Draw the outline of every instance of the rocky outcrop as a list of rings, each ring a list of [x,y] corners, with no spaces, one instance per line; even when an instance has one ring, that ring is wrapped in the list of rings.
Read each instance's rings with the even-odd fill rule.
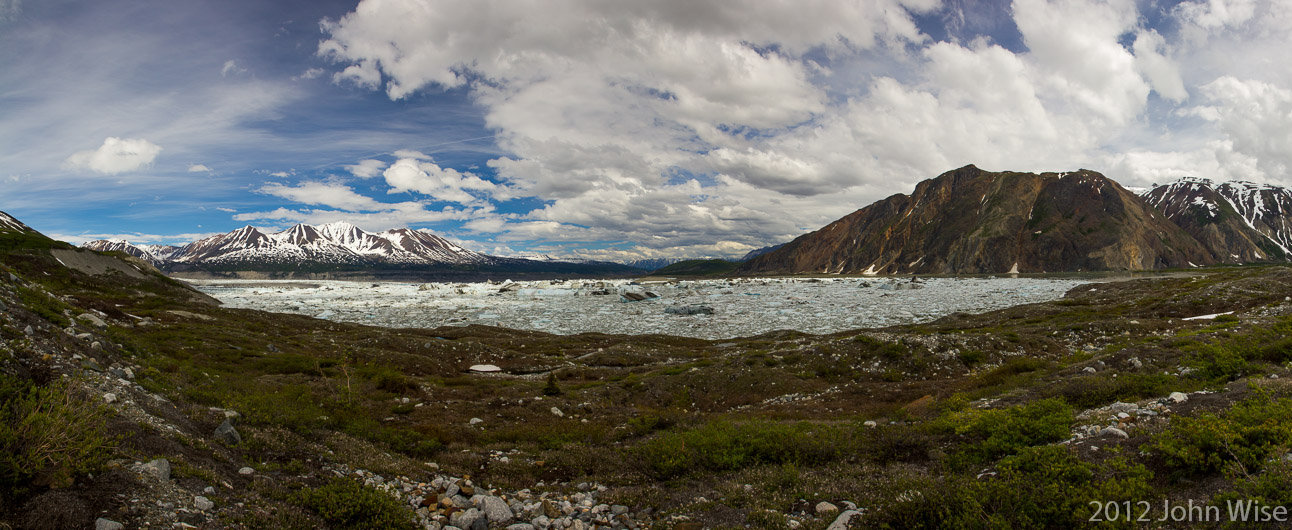
[[[1135,195],[1099,173],[1088,170],[1064,173],[987,172],[970,165],[919,183],[911,195],[895,195],[875,203],[744,264],[738,272],[748,274],[793,273],[943,274],[1112,270],[1141,270],[1211,264],[1216,261],[1209,251]]]

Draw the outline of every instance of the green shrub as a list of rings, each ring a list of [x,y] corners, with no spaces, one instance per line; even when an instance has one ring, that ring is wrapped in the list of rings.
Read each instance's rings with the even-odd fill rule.
[[[558,385],[554,372],[550,372],[545,386],[543,389],[543,395],[548,396],[558,396],[562,394],[562,391]]]
[[[1058,529],[1096,527],[1132,527],[1133,523],[1124,519],[1118,524],[1095,525],[1087,522],[1095,509],[1088,501],[1115,502],[1135,502],[1150,499],[1152,474],[1144,466],[1131,464],[1122,457],[1114,457],[1101,467],[1083,461],[1067,446],[1042,446],[1022,449],[1017,455],[1004,458],[996,465],[998,476],[978,478],[954,474],[938,479],[925,478],[903,486],[908,489],[895,496],[897,502],[880,507],[864,521],[870,528],[909,529]]]
[[[1016,453],[1026,447],[1060,441],[1069,437],[1074,415],[1072,407],[1060,400],[1052,398],[1004,409],[970,409],[945,415],[937,420],[932,429],[961,437],[962,442],[955,454],[957,463],[968,464],[978,464],[992,461],[999,457]]]
[[[1213,498],[1212,503],[1226,509],[1230,503],[1236,503],[1254,501],[1266,506],[1292,506],[1292,462],[1281,458],[1267,465],[1263,472],[1250,475],[1237,474],[1232,489],[1218,494]]]
[[[1234,380],[1251,373],[1255,370],[1242,349],[1231,344],[1223,345],[1204,345],[1199,347],[1190,357],[1187,364],[1196,370],[1201,377],[1211,381],[1226,382]]]
[[[33,479],[44,485],[69,485],[74,475],[95,471],[106,459],[114,442],[105,435],[105,421],[108,411],[89,397],[73,391],[66,381],[57,380],[44,387],[37,387],[31,381],[0,374],[0,481],[8,488],[22,488]]]
[[[401,394],[412,389],[416,386],[408,377],[392,368],[383,366],[379,367],[368,366],[361,369],[360,373],[371,380],[375,384],[378,389],[395,394]]]
[[[367,488],[352,480],[341,478],[335,478],[321,487],[303,490],[293,495],[293,501],[312,510],[325,520],[342,529],[415,529],[411,512],[404,508],[398,500],[386,494]]]
[[[1157,437],[1155,447],[1169,466],[1184,474],[1208,474],[1217,472],[1232,464],[1240,465],[1249,473],[1259,472],[1269,458],[1286,449],[1292,442],[1292,399],[1285,398],[1275,400],[1263,391],[1256,390],[1256,395],[1238,403],[1222,414],[1206,413],[1193,417],[1180,417],[1173,419],[1169,428]]]
[[[975,349],[967,349],[957,354],[957,356],[962,363],[967,367],[971,368],[981,363],[986,359],[986,355],[983,351]]]

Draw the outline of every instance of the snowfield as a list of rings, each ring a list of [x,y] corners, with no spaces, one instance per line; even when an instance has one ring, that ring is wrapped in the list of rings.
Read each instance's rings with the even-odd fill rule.
[[[455,283],[381,283],[341,281],[185,280],[231,307],[308,315],[318,318],[382,326],[431,328],[448,325],[482,324],[563,334],[594,332],[618,334],[665,334],[711,339],[759,335],[770,331],[787,329],[819,334],[862,328],[931,321],[954,312],[975,313],[1061,298],[1066,291],[1090,280],[1013,278],[925,279],[913,284],[909,279],[839,278],[820,279],[768,278],[639,283],[628,280]]]

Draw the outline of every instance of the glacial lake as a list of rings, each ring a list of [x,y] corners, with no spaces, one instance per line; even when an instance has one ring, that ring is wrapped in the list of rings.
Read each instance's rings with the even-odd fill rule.
[[[1098,280],[1090,278],[930,278],[913,285],[908,278],[753,278],[639,283],[629,280],[587,280],[462,283],[380,283],[345,281],[274,280],[184,280],[221,301],[225,306],[304,315],[325,319],[389,327],[431,327],[479,324],[563,334],[594,332],[617,334],[665,334],[710,339],[728,339],[787,329],[817,334],[931,321],[955,312],[979,313],[1017,305],[1060,299],[1072,287]]]

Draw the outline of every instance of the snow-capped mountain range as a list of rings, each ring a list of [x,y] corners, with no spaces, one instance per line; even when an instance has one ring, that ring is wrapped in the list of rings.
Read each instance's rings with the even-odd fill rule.
[[[1292,257],[1292,191],[1282,187],[1241,181],[1217,182],[1202,178],[1184,178],[1170,184],[1156,187],[1142,194],[1143,199],[1203,243],[1211,248],[1218,262],[1253,262],[1286,260]]]
[[[541,259],[507,258],[478,253],[425,230],[402,228],[370,233],[344,221],[317,226],[300,224],[279,232],[265,233],[250,225],[227,233],[219,234],[181,246],[138,245],[122,240],[101,240],[88,242],[82,247],[102,251],[121,251],[148,261],[163,269],[183,269],[189,267],[248,270],[273,269],[295,266],[402,267],[441,266],[533,269],[545,264],[607,266],[611,263],[561,260],[545,256]]]

